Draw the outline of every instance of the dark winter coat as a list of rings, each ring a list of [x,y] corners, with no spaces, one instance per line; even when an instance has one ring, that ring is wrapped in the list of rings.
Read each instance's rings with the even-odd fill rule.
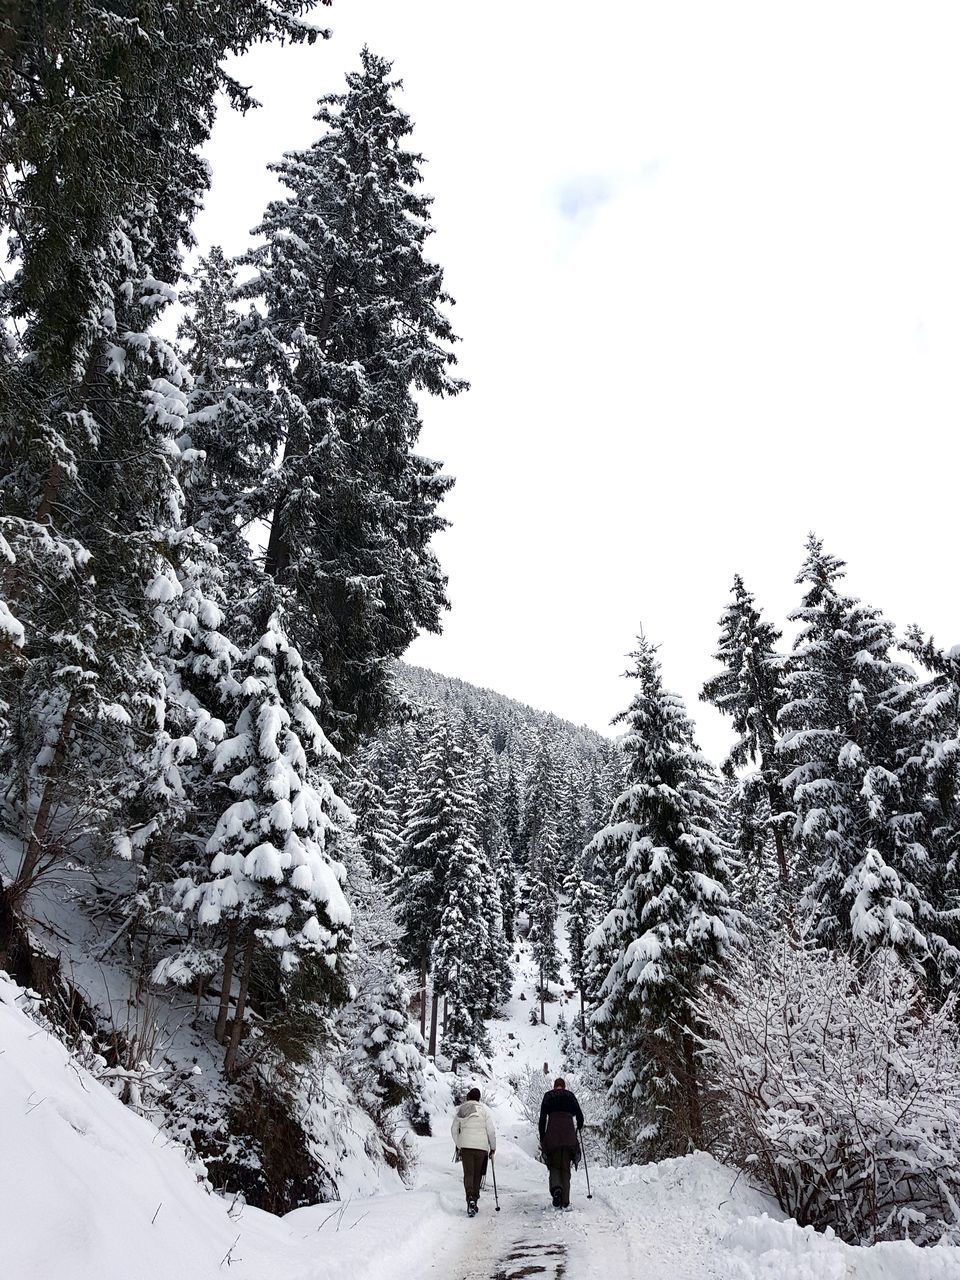
[[[545,1155],[560,1150],[570,1150],[576,1164],[579,1155],[578,1135],[584,1124],[583,1114],[575,1095],[567,1089],[551,1089],[545,1094],[541,1104],[539,1120],[539,1132],[541,1147]]]

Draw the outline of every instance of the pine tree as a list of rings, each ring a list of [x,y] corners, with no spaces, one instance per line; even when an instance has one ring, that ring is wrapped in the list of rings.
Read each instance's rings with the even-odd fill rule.
[[[445,1010],[444,1031],[441,1048],[455,1072],[460,1066],[472,1064],[488,1044],[483,1018],[490,1004],[487,963],[491,949],[488,913],[485,909],[485,896],[490,886],[485,882],[483,857],[468,820],[461,825],[447,855],[434,962],[436,990],[443,997]]]
[[[505,941],[509,944],[513,944],[516,938],[516,925],[518,906],[518,877],[513,861],[512,851],[505,834],[501,831],[496,845],[493,866],[494,874],[499,891],[502,925]]]
[[[741,777],[742,803],[748,815],[766,807],[780,880],[785,883],[788,878],[788,852],[784,829],[789,816],[782,786],[784,768],[776,750],[779,712],[785,700],[782,684],[783,661],[775,649],[782,634],[764,620],[738,574],[733,583],[733,598],[720,619],[720,644],[714,658],[724,669],[705,684],[701,696],[731,718],[738,738],[723,767],[729,778],[737,777],[737,770],[751,770]]]
[[[345,741],[375,725],[390,702],[390,676],[384,658],[400,655],[420,629],[438,629],[446,583],[428,543],[444,523],[436,509],[450,483],[437,464],[413,452],[421,427],[413,392],[452,396],[466,385],[451,375],[453,331],[441,308],[447,302],[440,269],[424,256],[431,200],[420,192],[421,158],[405,146],[412,122],[395,104],[389,63],[363,50],[360,71],[348,75],[346,92],[322,97],[317,117],[324,133],[309,149],[287,155],[274,169],[289,195],[270,204],[258,232],[264,241],[244,260],[255,270],[243,293],[263,300],[265,337],[277,355],[274,371],[285,416],[282,464],[264,480],[259,497],[270,525],[265,568],[293,591],[302,614],[297,631],[309,651],[319,654],[339,737]]]
[[[591,1022],[602,1043],[602,1072],[608,1084],[613,1138],[623,1146],[651,1153],[679,1154],[701,1139],[701,1110],[691,1001],[718,970],[735,931],[735,915],[728,905],[728,873],[723,850],[714,832],[719,818],[713,774],[695,746],[692,724],[679,698],[664,689],[654,646],[641,638],[630,674],[640,685],[629,707],[617,720],[628,725],[622,743],[628,766],[628,786],[612,808],[609,824],[594,837],[593,846],[616,870],[616,903],[590,940],[591,960],[612,956]]]
[[[938,872],[932,852],[924,846],[917,770],[903,767],[913,757],[911,739],[897,711],[913,673],[890,656],[895,643],[894,628],[878,611],[841,592],[838,584],[844,573],[844,563],[824,551],[822,543],[811,534],[798,582],[807,586],[802,605],[791,617],[801,623],[785,682],[789,700],[780,714],[784,732],[779,750],[793,767],[784,784],[791,790],[797,815],[794,839],[803,849],[806,880],[802,905],[814,915],[816,936],[826,945],[870,951],[887,945],[916,962],[933,965],[952,954],[931,889]]]
[[[570,953],[571,975],[581,994],[581,1029],[586,1049],[586,1005],[592,1004],[595,991],[590,966],[590,939],[605,917],[606,903],[603,892],[593,880],[587,866],[588,860],[587,849],[581,849],[574,862],[569,891],[569,910],[567,918],[567,936]]]
[[[510,965],[510,944],[512,940],[512,928],[508,928],[507,911],[515,911],[515,894],[512,867],[502,859],[510,857],[504,843],[496,847],[491,857],[480,842],[480,876],[483,886],[482,915],[485,928],[485,948],[476,956],[475,963],[483,994],[482,1017],[487,1020],[498,1015],[510,994],[512,983],[512,973]]]
[[[206,877],[199,883],[183,882],[177,887],[184,910],[196,910],[201,926],[230,922],[218,1034],[222,1040],[236,955],[241,952],[240,985],[225,1065],[229,1075],[235,1066],[254,955],[258,948],[275,954],[281,976],[293,974],[304,957],[314,957],[325,965],[333,981],[349,943],[350,910],[343,893],[344,867],[327,852],[330,835],[349,818],[321,767],[336,758],[316,719],[322,701],[305,674],[301,657],[286,638],[278,611],[270,615],[262,635],[242,659],[235,695],[240,708],[233,735],[221,742],[216,751],[216,771],[230,777],[224,789],[225,804],[207,846],[210,861]]]
[[[178,331],[192,378],[184,434],[185,445],[199,458],[186,487],[185,519],[215,540],[240,585],[235,589],[243,592],[252,573],[252,550],[246,535],[251,523],[262,514],[258,492],[275,459],[282,440],[283,407],[271,374],[277,355],[262,317],[254,305],[244,312],[239,309],[235,266],[216,245],[200,262],[188,287],[180,294],[186,310]]]
[[[908,694],[909,735],[918,748],[909,755],[911,765],[922,770],[925,785],[923,820],[940,890],[937,899],[946,916],[945,927],[954,946],[959,945],[956,904],[960,874],[960,645],[941,651],[931,639],[925,639],[917,627],[908,630],[905,647],[931,674]]]
[[[556,805],[559,786],[558,767],[550,743],[543,743],[537,753],[535,762],[527,777],[523,805],[523,825],[521,837],[524,865],[528,867],[534,845],[549,813],[553,822],[553,841],[558,842]]]
[[[529,937],[532,955],[538,968],[541,1004],[546,999],[550,983],[560,979],[560,959],[557,941],[557,928],[560,892],[560,844],[554,812],[547,808],[529,846],[526,895],[531,926]]]
[[[408,962],[420,970],[421,1032],[426,1038],[426,1000],[428,976],[433,966],[435,946],[441,924],[450,860],[460,841],[465,840],[473,847],[476,819],[470,783],[470,770],[462,745],[462,728],[456,717],[435,712],[425,719],[422,729],[425,750],[417,776],[401,840],[402,853],[401,876],[397,886],[398,917],[402,928],[402,948]],[[438,989],[434,986],[429,1051],[432,1057],[436,1053]]]
[[[154,329],[157,316],[173,297],[193,219],[210,178],[202,152],[221,90],[241,109],[253,104],[249,93],[222,70],[221,61],[263,39],[313,40],[318,33],[299,20],[305,0],[240,0],[229,6],[137,4],[121,16],[101,5],[6,6],[0,49],[0,165],[9,179],[0,224],[10,238],[14,268],[0,295],[0,322],[8,338],[0,350],[0,482],[4,499],[3,534],[13,554],[4,586],[8,612],[23,629],[23,642],[0,674],[0,699],[13,709],[6,758],[9,786],[24,799],[14,820],[26,853],[11,892],[15,905],[55,854],[53,812],[70,812],[74,838],[117,825],[116,783],[164,718],[157,706],[161,683],[151,659],[153,606],[175,560],[170,539],[180,525],[179,471],[186,379],[175,353]]]
[[[503,805],[503,819],[504,831],[512,853],[514,865],[519,866],[522,855],[522,837],[523,823],[520,796],[520,790],[514,765],[511,759],[508,769]]]
[[[350,967],[350,980],[356,991],[355,1002],[345,1011],[346,1034],[353,1041],[349,1056],[354,1071],[359,1077],[368,1110],[389,1130],[388,1114],[402,1105],[418,1132],[430,1133],[429,1114],[425,1094],[423,1041],[409,1020],[409,992],[397,965],[397,944],[400,933],[393,904],[385,899],[379,881],[367,865],[363,850],[354,836],[347,844],[348,892],[354,915],[354,949]]]
[[[348,788],[347,799],[354,821],[354,833],[373,876],[385,887],[394,886],[400,874],[398,859],[400,847],[400,835],[397,829],[396,818],[384,789],[376,780],[374,763],[369,754],[357,762]]]

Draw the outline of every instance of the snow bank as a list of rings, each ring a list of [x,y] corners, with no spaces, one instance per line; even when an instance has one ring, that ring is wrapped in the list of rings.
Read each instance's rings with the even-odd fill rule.
[[[820,1235],[810,1227],[800,1228],[795,1221],[778,1221],[762,1216],[746,1219],[730,1231],[724,1242],[731,1258],[730,1280],[851,1280],[852,1276],[859,1280],[960,1280],[960,1260],[956,1249],[944,1246],[922,1249],[909,1242],[882,1243],[870,1248],[851,1247],[829,1235]]]
[[[403,1262],[399,1274],[417,1276],[424,1258],[442,1254],[458,1202],[429,1191],[386,1194],[300,1209],[281,1219],[247,1206],[234,1206],[205,1187],[203,1171],[147,1121],[131,1111],[73,1060],[61,1042],[25,1014],[30,997],[0,970],[0,1273],[12,1280],[212,1280],[228,1274],[235,1280],[257,1280],[279,1274],[286,1280],[368,1280],[383,1274],[384,1258]]]
[[[213,1274],[238,1234],[225,1202],[208,1193],[184,1158],[183,1151],[167,1144],[151,1124],[128,1109],[73,1062],[62,1043],[32,1021],[17,1006],[28,999],[4,974],[0,974],[0,1132],[3,1136],[3,1188],[0,1197],[0,1227],[4,1274],[22,1280],[104,1280],[140,1272],[158,1280],[199,1280]]]
[[[960,1280],[960,1250],[952,1247],[922,1248],[910,1242],[885,1243],[870,1248],[850,1246],[834,1237],[780,1218],[768,1197],[749,1186],[746,1180],[704,1153],[648,1165],[596,1170],[594,1177],[595,1190],[617,1210],[634,1257],[659,1256],[655,1275],[685,1280],[689,1277],[721,1276],[730,1280]]]

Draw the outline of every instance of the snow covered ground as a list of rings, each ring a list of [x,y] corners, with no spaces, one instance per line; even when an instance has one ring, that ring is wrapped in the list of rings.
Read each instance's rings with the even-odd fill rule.
[[[453,1164],[447,1117],[438,1116],[435,1137],[423,1140],[416,1187],[300,1209],[281,1219],[211,1194],[178,1149],[75,1065],[59,1041],[25,1016],[26,999],[12,983],[0,979],[0,1273],[18,1280],[209,1280],[228,1275],[241,1280],[397,1280],[514,1280],[538,1275],[547,1280],[674,1280],[960,1280],[960,1249],[921,1250],[907,1243],[858,1250],[781,1220],[765,1199],[705,1154],[631,1169],[590,1167],[593,1198],[588,1200],[583,1170],[574,1177],[573,1209],[560,1214],[549,1205],[544,1168],[535,1161],[535,1134],[508,1077],[531,1067],[552,1076],[562,1068],[554,1027],[530,1026],[532,975],[524,953],[507,1019],[495,1025],[491,1078],[478,1081],[494,1110],[500,1138],[496,1166],[501,1212],[496,1214],[489,1179],[476,1220],[465,1218],[459,1166]],[[547,1006],[553,1024],[559,1005]]]

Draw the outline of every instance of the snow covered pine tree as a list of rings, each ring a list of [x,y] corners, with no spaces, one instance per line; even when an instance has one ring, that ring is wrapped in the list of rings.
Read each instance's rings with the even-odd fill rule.
[[[590,1019],[602,1047],[601,1069],[609,1088],[611,1143],[632,1156],[679,1155],[702,1139],[701,1093],[698,1078],[692,1000],[717,973],[736,931],[736,914],[728,904],[726,857],[715,833],[718,819],[715,781],[710,767],[694,746],[693,727],[680,699],[663,688],[655,646],[641,637],[630,674],[640,685],[628,709],[617,718],[628,727],[621,741],[628,765],[628,787],[614,804],[609,824],[595,836],[591,847],[614,868],[616,895],[614,905],[589,941],[592,954],[613,959],[598,992],[599,1005]]]
[[[807,556],[797,580],[807,587],[801,607],[790,616],[801,624],[786,678],[787,701],[780,714],[783,736],[778,749],[793,767],[784,784],[792,792],[796,815],[795,840],[802,850],[805,908],[813,917],[816,938],[828,946],[857,949],[866,954],[887,946],[931,970],[958,959],[946,935],[937,905],[937,882],[943,875],[932,850],[923,844],[922,781],[909,721],[898,713],[905,693],[915,679],[912,670],[890,657],[895,644],[894,628],[878,611],[838,591],[845,567],[811,534],[807,544]]]
[[[267,572],[295,592],[297,641],[320,662],[333,719],[328,721],[335,741],[346,746],[381,721],[392,699],[391,675],[384,657],[400,656],[420,629],[436,630],[446,601],[444,577],[428,542],[445,525],[436,508],[450,484],[437,463],[413,452],[421,428],[413,390],[453,396],[467,384],[451,375],[453,330],[440,308],[451,300],[443,290],[441,270],[424,257],[431,200],[419,191],[421,158],[403,145],[412,123],[394,102],[389,63],[364,49],[360,70],[347,76],[347,92],[322,97],[317,117],[325,132],[310,148],[288,155],[274,168],[290,195],[269,205],[258,233],[264,240],[243,261],[255,270],[242,293],[263,303],[261,342],[269,349],[285,419],[283,462],[262,482],[259,505],[271,528],[265,561]]]

